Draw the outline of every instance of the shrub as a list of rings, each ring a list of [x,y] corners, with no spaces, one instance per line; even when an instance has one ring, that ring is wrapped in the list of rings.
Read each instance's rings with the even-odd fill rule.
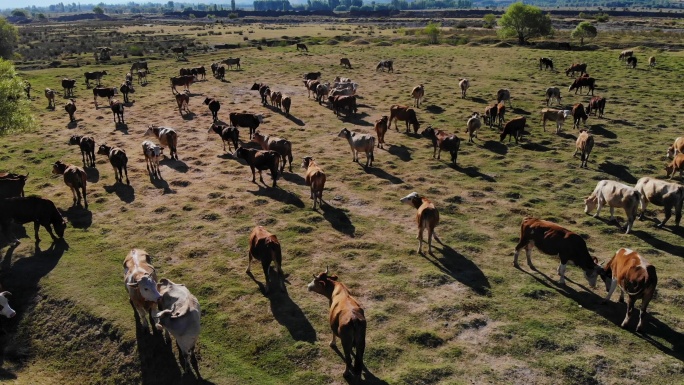
[[[128,52],[133,56],[143,56],[144,54],[143,49],[140,47],[136,45],[133,45],[128,47]]]

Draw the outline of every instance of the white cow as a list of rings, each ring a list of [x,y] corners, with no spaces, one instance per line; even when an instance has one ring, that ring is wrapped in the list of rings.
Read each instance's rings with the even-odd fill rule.
[[[129,295],[130,302],[134,308],[138,313],[143,329],[148,329],[147,312],[151,311],[156,325],[158,323],[158,319],[156,315],[157,309],[157,301],[162,297],[157,289],[157,278],[155,269],[151,264],[151,260],[148,254],[144,250],[138,249],[132,249],[126,257],[123,264],[124,272],[124,282]]]
[[[562,126],[567,116],[566,111],[547,108],[541,110],[542,119],[543,131],[545,131],[545,126],[547,121],[552,121],[556,122],[556,133],[558,134],[562,131]]]
[[[0,314],[5,317],[8,318],[12,318],[16,316],[16,312],[10,307],[7,298],[7,296],[11,296],[11,293],[7,291],[2,291],[4,292],[0,292]]]
[[[546,89],[546,102],[547,106],[549,106],[549,102],[553,99],[557,100],[558,104],[561,104],[561,100],[562,98],[560,94],[561,90],[557,87],[550,87]]]
[[[671,216],[672,209],[675,208],[675,224],[679,227],[682,214],[682,205],[684,201],[684,186],[647,177],[643,177],[636,182],[635,189],[640,193],[641,201],[641,210],[640,219],[643,219],[648,202],[650,202],[658,206],[664,206],[665,210],[665,219],[656,226],[662,228]]]
[[[602,207],[607,204],[610,209],[610,221],[615,220],[614,215],[614,207],[624,208],[627,219],[626,228],[626,234],[628,234],[632,228],[634,221],[636,218],[641,197],[639,192],[632,187],[612,180],[600,180],[593,192],[584,200],[585,206],[584,212],[588,214],[596,208],[595,218],[599,217]]]
[[[358,153],[362,151],[365,153],[367,159],[365,167],[371,166],[374,159],[373,152],[375,144],[375,138],[371,135],[352,132],[345,128],[343,128],[338,135],[337,137],[346,138],[351,148],[353,157],[353,161],[358,162]]]
[[[465,78],[461,78],[463,79],[459,79],[459,86],[461,90],[462,95],[462,99],[466,97],[467,88],[468,89],[470,85],[469,83],[469,79]]]
[[[147,169],[149,174],[152,174],[153,177],[157,177],[161,178],[161,176],[159,168],[159,164],[163,149],[163,148],[156,144],[150,141],[146,140],[142,142],[142,146],[144,157],[145,155]]]

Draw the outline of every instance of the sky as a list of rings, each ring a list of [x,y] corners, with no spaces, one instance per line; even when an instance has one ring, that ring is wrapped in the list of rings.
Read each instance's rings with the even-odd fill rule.
[[[23,8],[32,6],[41,7],[47,7],[50,5],[56,4],[60,2],[67,3],[80,3],[76,0],[2,0],[0,3],[0,9],[17,8]],[[102,2],[106,4],[125,4],[130,2],[132,0],[91,0],[89,1],[80,1],[81,4],[89,4],[87,3],[96,4]],[[224,1],[195,1],[187,0],[182,2],[192,3],[219,4],[230,4],[230,0]],[[147,3],[148,1],[154,3],[165,3],[169,0],[146,0],[142,1],[135,1],[138,3]],[[235,1],[241,3],[245,1]]]

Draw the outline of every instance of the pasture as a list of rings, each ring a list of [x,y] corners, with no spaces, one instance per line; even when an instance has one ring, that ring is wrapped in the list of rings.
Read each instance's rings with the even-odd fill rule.
[[[173,350],[159,336],[138,331],[123,283],[122,261],[132,247],[147,249],[159,276],[187,285],[202,306],[202,331],[198,347],[200,371],[208,384],[343,384],[344,360],[327,345],[331,335],[326,298],[305,290],[313,275],[329,267],[365,307],[367,323],[365,384],[675,384],[684,379],[684,264],[683,229],[674,227],[674,217],[664,229],[657,229],[653,217],[663,218],[662,209],[650,204],[645,221],[637,221],[629,236],[614,224],[585,214],[583,202],[602,178],[633,185],[641,176],[665,177],[666,151],[683,126],[681,83],[684,54],[635,47],[640,65],[632,71],[617,59],[619,50],[553,51],[487,45],[342,44],[309,44],[309,53],[296,52],[293,46],[189,54],[186,63],[167,58],[150,62],[149,84],[137,87],[125,112],[125,124],[115,125],[109,107],[94,108],[91,91],[85,88],[82,72],[107,69],[102,85],[119,87],[131,63],[28,71],[38,128],[0,137],[0,171],[30,173],[25,192],[53,200],[69,220],[64,244],[51,245],[44,231],[38,248],[29,224],[20,245],[12,249],[2,237],[0,283],[14,294],[11,300],[18,317],[0,320],[6,330],[0,378],[26,383],[194,383],[182,374]],[[619,328],[626,306],[613,300],[602,305],[603,283],[591,290],[577,267],[567,268],[567,286],[558,285],[557,260],[534,249],[532,259],[539,271],[512,266],[522,218],[529,215],[551,220],[584,236],[592,254],[604,263],[622,246],[641,252],[658,270],[659,283],[641,334]],[[207,132],[212,120],[203,98],[216,97],[221,103],[218,119],[228,123],[228,112],[251,112],[265,115],[259,131],[291,140],[296,165],[271,188],[267,171],[263,183],[252,183],[249,167],[224,152],[219,136]],[[462,139],[457,165],[433,158],[430,140],[392,128],[387,132],[385,149],[376,149],[372,168],[352,162],[348,143],[337,135],[342,128],[372,134],[374,120],[388,114],[391,104],[411,105],[410,90],[419,83],[425,85],[425,99],[417,112],[422,130],[429,125],[458,135]],[[604,119],[591,116],[586,124],[597,140],[587,168],[581,170],[579,157],[573,158],[577,133],[567,121],[560,136],[550,126],[542,133],[540,118],[546,87],[560,87],[564,107],[590,99],[566,92],[572,79],[563,72],[572,62],[585,62],[598,87],[595,94],[608,98]],[[78,147],[66,144],[72,135],[94,135],[96,143],[119,146],[128,152],[131,186],[116,184],[107,158],[97,154],[96,168],[87,168],[89,209],[71,207],[71,193],[62,180],[51,175],[52,163],[58,160],[82,166]],[[287,292],[262,294],[264,276],[253,266],[254,280],[245,274],[249,233],[256,224],[264,226],[281,241]],[[528,124],[522,143],[500,142],[498,130],[483,125],[474,144],[466,142],[466,120],[493,102],[499,88],[509,88],[512,98],[506,119],[526,115]],[[325,82],[342,75],[358,82],[359,112],[355,117],[339,116],[306,96],[302,74],[320,71]],[[210,76],[191,85],[190,114],[180,115],[168,81],[180,68],[204,65],[229,57],[241,57],[242,70],[227,70],[224,83]],[[178,133],[178,159],[161,161],[162,180],[149,179],[140,145],[148,125],[174,126]],[[441,213],[436,231],[444,244],[433,242],[434,255],[417,253],[415,210],[398,201],[413,190],[431,199]],[[313,211],[300,164],[304,156],[312,156],[328,176],[321,209]],[[292,98],[291,117],[261,104],[258,92],[248,90],[254,82],[262,82]],[[76,122],[69,124],[59,83],[63,77],[76,78]],[[58,90],[56,111],[46,109],[45,87]],[[374,71],[379,59],[394,59],[394,73]],[[558,71],[539,71],[538,59],[551,56]],[[458,79],[470,78],[467,98],[461,100]],[[341,57],[349,57],[354,69],[338,66]],[[645,66],[650,55],[658,57],[655,69]],[[248,130],[240,127],[240,141],[248,142]],[[624,223],[624,211],[616,208],[616,216]]]

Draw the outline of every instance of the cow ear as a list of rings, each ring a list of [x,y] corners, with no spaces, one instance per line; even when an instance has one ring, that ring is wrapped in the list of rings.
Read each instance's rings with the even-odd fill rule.
[[[339,276],[333,275],[329,276],[328,278],[334,281],[337,281],[338,277]]]
[[[128,283],[126,284],[130,287],[134,287],[134,288],[138,287],[138,283],[136,282],[132,283]]]

